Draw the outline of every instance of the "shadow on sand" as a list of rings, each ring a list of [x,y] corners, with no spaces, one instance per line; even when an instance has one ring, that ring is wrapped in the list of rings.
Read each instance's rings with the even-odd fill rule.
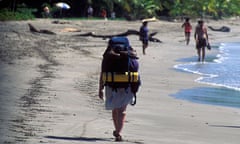
[[[229,128],[235,128],[239,129],[240,127],[240,126],[226,125],[208,125],[212,127],[216,127]]]
[[[66,137],[62,136],[64,137],[58,136],[45,136],[45,138],[53,139],[64,140],[79,141],[95,142],[100,141],[113,141],[113,139],[101,138],[97,138],[91,137],[93,138],[87,137]]]
[[[93,138],[87,137],[66,137],[62,136],[64,137],[58,136],[45,136],[45,138],[60,140],[76,141],[79,141],[92,142],[96,143],[98,141],[113,142],[114,142],[114,139],[110,138],[97,138],[91,137]],[[137,144],[144,144],[143,140],[134,140],[124,139],[123,142],[127,142]]]

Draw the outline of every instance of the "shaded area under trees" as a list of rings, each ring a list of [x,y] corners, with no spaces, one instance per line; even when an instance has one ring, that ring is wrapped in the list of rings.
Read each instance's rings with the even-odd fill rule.
[[[6,8],[12,11],[16,11],[19,4],[25,3],[28,8],[33,8],[38,10],[33,14],[37,17],[41,17],[41,14],[44,4],[48,4],[52,11],[57,11],[54,5],[57,2],[64,2],[68,3],[72,8],[66,12],[66,17],[87,17],[87,9],[90,4],[94,8],[93,17],[100,17],[100,12],[103,8],[107,10],[108,18],[111,12],[115,11],[117,17],[125,17],[129,20],[132,20],[146,18],[154,16],[156,17],[161,16],[180,17],[178,16],[201,17],[209,16],[215,18],[219,18],[240,15],[240,0],[203,0],[199,1],[193,0],[136,0],[36,0],[32,1],[28,0],[0,0],[0,9]]]

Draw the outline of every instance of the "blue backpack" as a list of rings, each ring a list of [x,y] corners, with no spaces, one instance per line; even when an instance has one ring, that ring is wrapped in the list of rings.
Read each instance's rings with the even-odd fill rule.
[[[107,49],[106,50],[104,54],[102,65],[102,69],[104,80],[105,85],[107,85],[113,88],[113,90],[117,88],[126,88],[131,87],[131,91],[136,95],[137,92],[141,84],[140,76],[138,73],[139,66],[138,61],[138,57],[137,57],[131,53],[133,50],[129,43],[129,42],[128,38],[124,37],[114,37],[109,40]],[[115,54],[110,53],[112,50]],[[114,55],[118,53],[118,56]],[[135,101],[133,104],[137,103]]]
[[[131,50],[131,46],[130,46],[128,38],[124,37],[114,37],[110,39],[108,43],[108,47],[109,46],[116,52],[125,51],[129,51]]]

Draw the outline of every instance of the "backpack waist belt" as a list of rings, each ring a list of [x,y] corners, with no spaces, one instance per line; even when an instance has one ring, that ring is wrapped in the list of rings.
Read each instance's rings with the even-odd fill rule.
[[[125,72],[121,73],[115,72],[103,72],[102,75],[102,79],[104,83],[107,82],[138,82],[139,78],[138,76],[138,72]]]

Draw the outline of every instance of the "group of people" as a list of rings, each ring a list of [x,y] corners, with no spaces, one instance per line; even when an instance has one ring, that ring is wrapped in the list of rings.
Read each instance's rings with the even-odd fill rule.
[[[210,48],[210,46],[208,36],[207,29],[204,24],[204,22],[203,20],[199,20],[197,25],[195,29],[194,36],[195,41],[196,43],[196,47],[198,56],[198,60],[200,63],[200,61],[204,62],[205,60],[205,52],[206,46],[209,50]],[[148,22],[146,21],[144,21],[141,26],[139,31],[140,35],[140,40],[142,43],[142,51],[145,56],[146,52],[146,48],[148,47],[148,42],[149,40],[148,35],[148,31],[149,31],[147,26]],[[184,23],[182,24],[182,28],[184,28],[185,37],[186,45],[189,45],[192,28],[192,26],[189,18],[186,18]]]
[[[105,86],[105,103],[106,109],[111,110],[112,110],[112,116],[113,122],[115,129],[113,132],[113,136],[114,136],[116,141],[122,141],[121,131],[122,131],[124,124],[125,119],[126,117],[126,113],[127,105],[130,104],[133,98],[134,94],[135,93],[128,89],[131,89],[131,85],[125,88],[112,88],[111,85],[105,85],[102,78],[102,73],[107,72],[105,67],[109,67],[109,64],[106,64],[106,61],[113,61],[113,59],[110,60],[106,58],[109,55],[114,55],[118,57],[119,60],[122,55],[121,53],[115,53],[112,47],[109,45],[103,56],[99,85],[99,97],[100,99],[104,99],[104,94],[103,90]],[[203,62],[205,58],[205,47],[207,47],[208,43],[208,36],[207,29],[204,25],[204,21],[203,20],[199,20],[194,33],[194,38],[196,42],[196,46],[198,57],[198,61],[202,61]],[[148,46],[149,37],[148,33],[149,31],[148,27],[148,23],[147,21],[143,21],[142,25],[140,26],[139,33],[139,39],[142,43],[142,51],[144,56],[146,53],[146,49]],[[190,38],[192,27],[189,21],[189,18],[186,18],[185,22],[182,24],[182,28],[184,28],[186,44],[188,45],[190,41]],[[127,54],[131,53],[131,55],[136,55],[135,50],[131,48],[130,53],[128,50]]]
[[[194,36],[194,38],[196,42],[196,46],[198,57],[198,59],[199,63],[200,61],[204,62],[205,60],[205,52],[206,46],[209,50],[210,48],[210,46],[208,36],[207,29],[204,24],[204,22],[203,20],[199,20],[197,25],[195,29]],[[191,32],[192,30],[192,26],[189,21],[191,19],[187,18],[186,18],[184,23],[182,24],[182,28],[184,28],[186,44],[188,45],[190,41]]]
[[[108,16],[106,9],[102,8],[100,12],[100,17],[104,18],[106,21]],[[88,17],[92,17],[93,15],[94,10],[92,6],[89,6],[87,10],[87,13]],[[112,18],[110,19],[115,19],[116,17],[116,13],[113,11],[111,11],[110,17]]]

